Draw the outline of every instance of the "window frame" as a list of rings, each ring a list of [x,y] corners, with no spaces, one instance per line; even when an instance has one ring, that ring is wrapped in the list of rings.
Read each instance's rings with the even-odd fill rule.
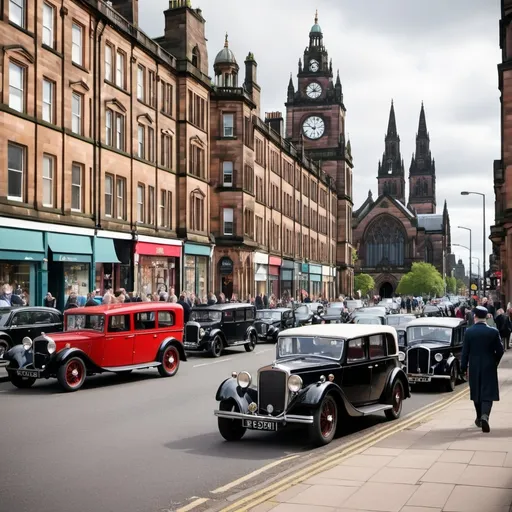
[[[226,236],[234,236],[234,208],[227,207],[223,207],[223,235]],[[231,232],[226,228],[230,226],[231,228]],[[231,218],[231,220],[228,219]]]
[[[146,71],[145,67],[139,64],[137,68],[137,85],[136,96],[138,101],[145,103],[146,101],[146,89],[145,85],[146,79],[145,80],[146,75]]]
[[[113,68],[114,52],[114,48],[108,41],[105,45],[104,58],[104,80],[109,81],[107,82],[113,83]],[[109,60],[107,59],[107,55],[110,55]],[[106,72],[108,68],[108,73]]]
[[[115,112],[113,116],[115,120],[115,136],[113,148],[125,152],[126,142],[125,116],[116,112]]]
[[[115,213],[116,219],[121,220],[127,220],[126,197],[126,179],[120,176],[116,176],[116,184],[115,182],[116,190],[115,195],[116,193]],[[118,195],[120,190],[122,190],[122,196]]]
[[[148,186],[148,198],[147,205],[148,203],[147,218],[147,224],[151,225],[155,225],[155,188],[152,186]]]
[[[136,205],[137,203],[137,224],[145,224],[145,207],[146,203],[145,198],[145,185],[138,183],[137,186]]]
[[[72,108],[71,111],[72,115],[71,132],[79,135],[83,135],[83,115],[82,117],[83,109],[83,95],[77,92],[72,91],[72,100],[71,104]],[[75,100],[78,100],[78,104],[79,110],[78,114],[74,112]],[[75,130],[74,125],[76,119],[78,119],[78,131]]]
[[[9,22],[16,26],[26,29],[26,0],[9,0]],[[19,9],[21,13],[20,16],[20,23],[16,23],[11,16],[11,7],[14,6]]]
[[[55,29],[56,11],[56,7],[52,4],[46,1],[43,2],[42,31],[42,44],[53,49],[55,48]],[[50,9],[51,19],[51,27],[45,26],[45,14],[47,9]],[[49,41],[45,41],[45,34],[50,33]]]
[[[234,187],[234,162],[232,161],[223,161],[222,164],[223,181],[222,182],[224,187]],[[229,167],[227,170],[226,166],[230,166],[230,170]],[[226,180],[227,176],[229,178],[230,176],[230,179]]]
[[[137,154],[138,158],[143,159],[145,159],[146,153],[146,145],[145,141],[146,131],[145,126],[141,124],[138,124],[137,129]]]
[[[376,334],[368,337],[368,355],[369,359],[373,361],[373,360],[380,359],[387,357],[387,344],[385,334]],[[372,355],[372,339],[375,338],[380,338],[382,351],[382,354],[378,355]]]
[[[9,108],[18,112],[22,113],[26,113],[26,100],[25,96],[26,92],[26,76],[27,68],[23,65],[17,61],[13,60],[9,60],[9,82],[8,80],[9,88]],[[21,107],[19,108],[13,106],[13,102],[11,100],[12,94],[11,90],[13,89],[20,92],[20,97]],[[20,72],[20,83],[15,85],[12,84],[11,79],[13,75],[12,71],[15,66]]]
[[[105,173],[104,194],[104,211],[105,217],[112,218],[114,215],[114,196],[115,178],[113,174]],[[110,196],[110,212],[108,212],[107,204],[107,196]],[[107,181],[110,181],[110,193],[107,192]]]
[[[26,169],[27,165],[26,160],[26,147],[22,145],[18,144],[14,142],[8,141],[7,166],[7,198],[9,201],[24,202],[25,197],[26,175]],[[20,196],[9,195],[9,176],[11,172],[15,172],[21,175]],[[10,166],[9,165],[9,150],[12,148],[18,148],[21,152],[21,169],[16,169]]]
[[[358,338],[354,338],[347,340],[346,356],[346,360],[347,364],[358,364],[363,363],[369,361],[369,357],[367,348],[366,337],[360,337]],[[362,358],[357,359],[353,359],[349,358],[350,344],[356,341],[360,341],[361,343],[364,354]]]
[[[55,164],[56,160],[55,156],[49,154],[43,153],[42,178],[42,207],[53,208],[55,207]],[[50,200],[49,202],[45,202],[45,183],[49,183]],[[45,176],[45,162],[50,162],[50,166],[49,168],[51,176]]]
[[[106,109],[105,116],[105,144],[109,146],[113,146],[113,126],[114,112],[110,109]]]
[[[71,50],[71,57],[72,63],[83,67],[84,63],[84,26],[79,23],[75,20],[73,20],[72,25],[72,32],[71,43],[72,41]],[[79,30],[80,38],[80,44],[78,45],[75,40],[76,30],[77,29]],[[78,48],[79,54],[79,61],[75,59],[75,49]]]
[[[222,137],[225,138],[233,138],[235,135],[235,114],[233,113],[223,113],[222,116]],[[231,119],[231,131],[229,135],[229,126],[227,126],[226,122],[230,117]]]
[[[43,76],[42,97],[42,120],[51,124],[55,124],[55,93],[56,83],[53,81]],[[50,89],[50,101],[45,101],[45,85],[49,85]],[[48,110],[49,114],[49,119],[45,119],[45,106]]]
[[[126,64],[127,56],[125,52],[118,48],[116,51],[116,58],[115,81],[115,85],[119,87],[124,90],[126,90]]]
[[[71,182],[71,199],[70,204],[72,212],[83,212],[84,210],[84,165],[74,162],[72,163]],[[73,207],[73,188],[78,188],[78,195],[80,203],[78,208]],[[79,170],[80,181],[78,184],[74,183],[73,170]]]

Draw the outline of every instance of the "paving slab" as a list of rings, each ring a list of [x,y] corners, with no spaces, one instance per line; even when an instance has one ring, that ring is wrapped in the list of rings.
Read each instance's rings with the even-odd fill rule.
[[[512,489],[512,471],[508,468],[484,466],[473,466],[469,465],[460,476],[457,482],[462,485],[470,485],[483,487],[502,488]]]
[[[439,458],[438,461],[439,462],[464,463],[467,464],[470,462],[476,452],[472,451],[446,450]]]
[[[441,483],[447,483],[456,484],[459,478],[468,466],[466,464],[438,462],[432,466],[422,478],[422,482]]]
[[[507,456],[507,452],[475,452],[475,454],[469,463],[470,465],[485,466],[496,466],[500,467],[504,466],[505,460]]]
[[[331,486],[323,485],[317,485],[309,487],[305,490],[287,500],[286,503],[293,504],[298,504],[314,506],[333,507],[339,507],[343,505],[349,497],[360,490],[360,488],[354,487]]]
[[[424,469],[418,469],[402,468],[384,467],[380,471],[370,478],[369,482],[393,483],[416,484],[427,471]]]
[[[442,510],[455,487],[453,484],[429,483],[422,483],[417,490],[412,496],[407,503],[408,506],[425,507],[433,507]]]
[[[455,487],[448,500],[444,508],[444,512],[508,512],[512,502],[512,490],[508,489],[489,488],[474,486],[465,486],[461,485]]]
[[[389,464],[395,458],[392,456],[364,455],[355,455],[345,460],[341,465],[344,466],[365,467],[369,467],[380,468],[385,466]]]
[[[383,512],[399,512],[416,490],[418,486],[412,485],[368,482],[360,488],[343,504],[346,508],[365,509]]]

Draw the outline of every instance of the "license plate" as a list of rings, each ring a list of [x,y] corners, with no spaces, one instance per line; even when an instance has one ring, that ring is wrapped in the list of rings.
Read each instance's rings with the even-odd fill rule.
[[[243,427],[254,430],[271,431],[277,431],[277,422],[273,422],[256,420],[243,420]]]
[[[409,376],[408,379],[410,383],[427,383],[431,382],[431,377],[419,377]]]
[[[184,342],[184,346],[187,347],[189,347],[194,348],[198,346],[198,344],[196,343],[188,342]]]
[[[16,371],[16,375],[20,377],[33,378],[39,378],[40,374],[40,370],[27,370],[19,369]]]

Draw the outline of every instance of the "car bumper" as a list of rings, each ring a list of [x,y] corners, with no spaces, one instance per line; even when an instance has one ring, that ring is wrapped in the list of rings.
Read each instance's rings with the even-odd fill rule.
[[[427,383],[433,380],[449,380],[451,375],[445,375],[423,374],[407,374],[407,376],[409,383]]]
[[[313,416],[291,415],[284,414],[277,417],[235,412],[231,411],[225,411],[215,410],[214,412],[215,416],[228,419],[245,420],[252,420],[270,422],[276,423],[284,425],[289,423],[302,424],[306,424],[308,425],[313,424],[314,419]]]
[[[198,343],[186,342],[183,343],[184,350],[187,352],[190,351],[205,351],[209,349],[210,345],[209,341],[205,342],[202,341]]]
[[[272,341],[274,338],[275,337],[271,334],[258,334],[258,340],[261,341]]]

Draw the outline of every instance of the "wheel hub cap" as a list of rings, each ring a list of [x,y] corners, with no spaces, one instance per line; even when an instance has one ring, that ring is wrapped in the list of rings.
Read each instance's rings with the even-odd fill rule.
[[[175,360],[174,361],[174,356],[171,355],[169,358],[169,363],[172,364],[173,364]]]
[[[400,395],[398,392],[395,396],[395,400],[398,402],[400,399]]]
[[[74,377],[77,377],[79,373],[77,369],[73,369],[71,373]]]
[[[328,415],[327,417],[327,421],[332,423],[333,421],[333,417],[332,415]]]

